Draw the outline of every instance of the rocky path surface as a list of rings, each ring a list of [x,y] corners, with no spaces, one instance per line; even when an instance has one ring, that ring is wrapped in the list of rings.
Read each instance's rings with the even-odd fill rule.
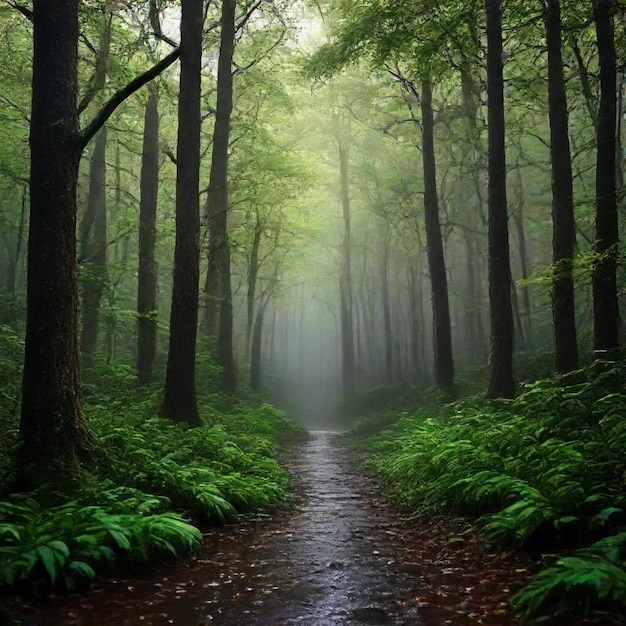
[[[528,564],[518,556],[485,553],[471,528],[462,521],[446,519],[404,519],[379,493],[374,481],[366,477],[347,452],[341,435],[316,431],[289,464],[293,476],[294,510],[272,519],[262,515],[243,524],[210,531],[197,558],[177,565],[163,566],[138,579],[115,579],[96,584],[87,594],[51,597],[32,607],[35,617],[29,622],[38,626],[163,626],[171,624],[182,626],[340,626],[352,624],[419,626],[482,624],[509,626],[515,623],[507,608],[511,595],[528,576]]]

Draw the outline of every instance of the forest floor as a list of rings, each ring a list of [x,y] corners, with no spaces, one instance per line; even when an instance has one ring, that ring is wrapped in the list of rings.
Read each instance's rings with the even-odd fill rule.
[[[468,521],[448,517],[406,518],[381,494],[379,485],[359,467],[342,436],[336,433],[315,432],[291,454],[288,464],[292,477],[291,508],[274,516],[260,515],[223,528],[210,530],[197,557],[177,564],[165,564],[142,576],[100,580],[83,594],[55,595],[17,601],[18,608],[31,614],[26,624],[41,626],[162,626],[173,624],[180,626],[290,626],[381,625],[428,626],[474,624],[508,626],[516,623],[507,605],[511,597],[526,581],[532,570],[531,562],[521,555],[487,550]]]

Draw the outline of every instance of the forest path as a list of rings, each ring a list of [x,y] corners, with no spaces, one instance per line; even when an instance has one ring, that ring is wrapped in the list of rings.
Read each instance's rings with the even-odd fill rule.
[[[272,519],[262,515],[243,524],[209,531],[198,558],[179,564],[160,567],[149,576],[136,579],[115,579],[99,583],[85,595],[56,596],[43,602],[31,623],[40,626],[164,626],[170,624],[182,626],[291,626],[389,625],[418,626],[477,624],[504,626],[515,624],[506,607],[512,593],[512,583],[517,585],[529,575],[526,562],[510,555],[479,555],[479,544],[471,528],[464,522],[442,518],[414,521],[403,519],[389,502],[381,498],[374,481],[357,466],[340,434],[314,431],[289,464],[293,479],[294,510]]]

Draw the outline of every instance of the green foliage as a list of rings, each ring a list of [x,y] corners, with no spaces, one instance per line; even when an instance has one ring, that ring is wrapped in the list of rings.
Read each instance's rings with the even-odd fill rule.
[[[17,332],[11,326],[0,326],[0,425],[3,435],[0,439],[0,494],[4,491],[12,476],[13,450],[17,442],[18,433],[16,420],[20,405],[21,383],[22,372],[21,368],[23,344]]]
[[[146,563],[164,555],[183,556],[196,550],[202,539],[202,534],[178,515],[170,512],[145,514],[146,510],[153,506],[155,498],[137,491],[126,493],[110,489],[100,494],[108,507],[84,504],[75,500],[56,507],[43,508],[34,496],[16,496],[9,500],[0,502],[0,585],[12,586],[27,580],[44,576],[54,585],[70,589],[74,588],[79,580],[93,580],[96,570],[104,565],[112,567],[120,560],[135,563]]]
[[[128,411],[117,413],[100,405],[90,420],[98,448],[107,452],[99,457],[94,473],[103,474],[118,484],[133,487],[168,498],[175,510],[184,510],[201,522],[222,523],[239,513],[266,507],[282,498],[288,477],[275,459],[278,434],[296,430],[275,408],[264,405],[258,408],[247,407],[214,417],[213,424],[190,430],[157,417],[146,417],[137,403],[134,415]],[[147,403],[142,410],[150,412]]]
[[[241,513],[271,506],[282,500],[288,476],[276,461],[278,443],[299,430],[271,405],[254,406],[218,395],[201,396],[201,410],[207,425],[192,430],[154,416],[162,393],[159,386],[137,388],[133,369],[124,363],[101,364],[85,373],[85,411],[93,437],[94,457],[86,468],[82,487],[74,493],[59,493],[54,485],[44,486],[33,494],[14,495],[0,502],[0,586],[14,586],[45,579],[54,587],[71,588],[89,581],[98,573],[128,564],[144,564],[166,557],[181,557],[195,551],[203,537],[198,529],[184,519],[190,517],[195,524],[223,523]],[[23,343],[12,328],[1,328],[0,380],[5,383],[0,401],[0,426],[5,435],[0,446],[3,479],[11,480],[12,448],[16,444]],[[216,368],[204,362],[204,374]]]
[[[626,602],[626,533],[622,532],[598,541],[588,548],[579,550],[573,555],[560,558],[554,563],[537,574],[526,588],[521,591],[513,600],[514,608],[527,619],[546,622],[556,617],[566,619],[574,615],[588,612],[590,606],[594,603],[599,604],[608,610],[622,610]]]
[[[624,491],[626,432],[623,417],[626,413],[626,364],[615,362],[596,362],[587,369],[557,378],[530,383],[516,400],[477,405],[475,401],[461,402],[444,409],[440,418],[434,419],[423,413],[401,416],[393,426],[369,441],[370,463],[380,472],[397,498],[405,507],[478,515],[488,540],[507,542],[535,549],[573,549],[599,537],[607,537],[571,556],[564,556],[540,574],[520,596],[515,607],[528,618],[546,611],[560,614],[561,608],[549,608],[555,597],[564,597],[565,606],[572,608],[566,598],[580,594],[576,587],[584,587],[587,606],[595,600],[624,602],[625,594],[622,550],[625,535],[617,533],[626,518],[626,495]]]

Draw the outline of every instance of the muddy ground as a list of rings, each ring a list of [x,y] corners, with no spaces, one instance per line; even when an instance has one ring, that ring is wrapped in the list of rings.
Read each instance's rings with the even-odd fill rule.
[[[352,624],[422,626],[476,624],[508,626],[516,623],[509,610],[509,600],[529,576],[530,564],[522,555],[494,553],[485,548],[467,522],[451,518],[407,519],[382,495],[374,481],[355,464],[341,435],[316,431],[289,463],[293,479],[291,510],[272,517],[260,515],[236,525],[210,531],[197,558],[181,563],[161,566],[136,578],[119,578],[97,582],[86,593],[47,597],[20,603],[33,614],[27,623],[39,626],[164,626],[172,624],[183,626],[336,626]]]

